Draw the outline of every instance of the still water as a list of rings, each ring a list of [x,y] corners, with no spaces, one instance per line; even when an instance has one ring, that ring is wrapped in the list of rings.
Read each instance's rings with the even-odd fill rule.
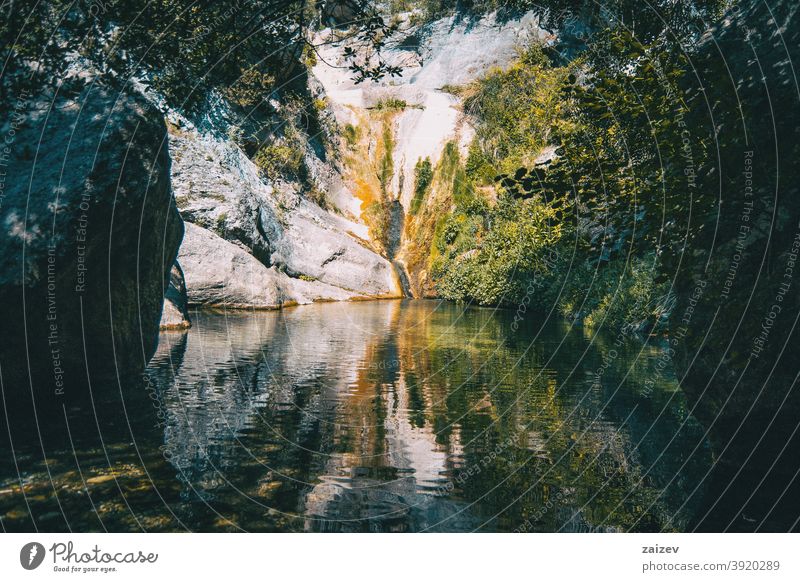
[[[517,327],[513,312],[426,301],[403,300],[302,306],[277,312],[196,314],[189,333],[164,333],[146,374],[109,389],[108,402],[95,402],[96,415],[87,410],[67,410],[70,429],[53,444],[18,438],[0,448],[0,522],[6,531],[162,531],[183,530],[224,531],[671,531],[685,529],[700,501],[711,456],[701,428],[692,418],[665,356],[663,338],[632,338],[618,329],[591,331],[562,321],[528,316]]]

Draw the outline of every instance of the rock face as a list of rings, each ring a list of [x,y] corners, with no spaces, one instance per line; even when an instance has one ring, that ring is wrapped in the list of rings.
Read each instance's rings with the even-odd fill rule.
[[[434,230],[442,208],[451,206],[450,194],[435,186],[413,210],[417,163],[427,160],[435,169],[449,147],[450,154],[465,158],[474,133],[470,117],[463,110],[461,98],[452,91],[483,76],[494,67],[506,67],[519,57],[519,48],[534,43],[546,44],[555,38],[539,26],[539,18],[531,11],[516,18],[500,21],[496,14],[472,19],[459,16],[443,18],[419,27],[381,53],[388,63],[402,67],[402,75],[377,82],[356,84],[346,68],[348,41],[335,42],[341,36],[337,31],[327,30],[320,33],[321,57],[314,68],[314,75],[321,84],[339,126],[351,130],[345,136],[346,146],[342,152],[349,187],[335,190],[332,200],[342,210],[370,223],[381,240],[385,253],[392,261],[407,293],[416,297],[435,296],[435,291],[428,275],[428,258]]]
[[[192,326],[188,310],[188,298],[184,275],[180,264],[177,260],[171,269],[169,279],[169,285],[165,294],[161,320],[160,325],[160,330],[176,330],[187,329]]]
[[[800,393],[797,388],[800,303],[797,258],[800,251],[800,113],[797,80],[791,63],[800,58],[800,15],[795,2],[779,1],[769,6],[750,0],[738,4],[719,28],[706,35],[692,59],[692,82],[702,79],[703,90],[696,90],[688,108],[695,113],[688,126],[713,138],[706,142],[720,145],[713,158],[719,162],[703,178],[696,191],[713,199],[704,207],[702,196],[695,204],[692,228],[698,234],[691,239],[676,280],[678,302],[670,321],[677,375],[692,405],[692,411],[708,428],[716,463],[710,478],[707,509],[698,516],[696,526],[700,530],[781,531],[798,528],[800,489]]]
[[[186,272],[190,302],[202,305],[271,308],[294,302],[304,303],[313,298],[336,300],[358,297],[384,298],[403,297],[405,278],[399,233],[413,193],[415,165],[420,158],[430,157],[435,164],[447,142],[455,139],[465,149],[472,134],[455,97],[441,90],[443,86],[467,83],[486,72],[490,67],[506,65],[516,57],[519,44],[546,37],[531,13],[519,19],[499,24],[492,16],[469,24],[449,17],[424,28],[415,46],[413,39],[388,55],[407,70],[399,83],[381,83],[367,89],[354,85],[349,72],[319,65],[308,80],[309,95],[332,106],[331,123],[348,124],[380,100],[389,97],[401,98],[413,105],[398,115],[393,129],[395,148],[391,191],[404,207],[393,228],[397,233],[390,254],[381,242],[373,241],[364,214],[368,205],[354,193],[355,185],[343,175],[338,160],[306,151],[305,164],[314,182],[337,212],[325,210],[308,198],[301,184],[275,176],[265,177],[229,136],[246,123],[221,102],[209,107],[206,117],[193,123],[175,113],[176,128],[170,134],[173,185],[176,201],[183,218],[240,247],[231,249],[214,238],[191,235],[184,244],[182,264]],[[198,262],[200,256],[213,259],[206,251],[213,246],[225,248],[217,272]],[[341,45],[326,52],[332,63],[343,58]],[[202,241],[203,247],[191,246]]]
[[[398,46],[385,51],[385,59],[404,68],[400,78],[386,78],[379,83],[355,84],[348,71],[330,66],[346,64],[342,45],[334,44],[323,48],[323,55],[313,72],[324,87],[339,124],[358,123],[357,111],[374,107],[382,100],[395,99],[404,101],[408,105],[395,119],[392,189],[408,213],[414,189],[414,168],[418,160],[429,157],[434,165],[438,161],[447,142],[456,139],[465,149],[472,137],[472,130],[459,109],[460,100],[445,90],[449,87],[463,86],[481,77],[494,67],[506,67],[518,57],[520,47],[536,42],[545,43],[553,36],[539,27],[539,18],[531,11],[518,18],[500,22],[494,14],[471,20],[458,16],[452,16],[435,21],[422,27]]]
[[[127,93],[89,86],[76,94],[37,99],[23,96],[15,103],[13,114],[1,133],[12,138],[3,152],[4,187],[0,215],[0,307],[4,330],[0,339],[0,365],[6,398],[34,393],[39,405],[78,395],[88,389],[99,390],[116,384],[99,380],[141,371],[156,349],[164,292],[182,235],[182,223],[172,198],[165,126],[162,116],[144,100]]]
[[[323,209],[300,195],[291,184],[265,181],[254,164],[233,143],[193,130],[179,131],[170,135],[170,148],[173,159],[172,179],[177,203],[184,219],[217,233],[218,237],[242,245],[241,252],[261,263],[262,271],[248,265],[252,273],[265,272],[274,266],[273,273],[285,273],[284,278],[303,278],[308,285],[301,285],[295,281],[290,287],[302,287],[302,297],[344,297],[365,296],[377,298],[398,297],[402,294],[390,262],[362,244],[368,235],[365,226]],[[285,301],[278,295],[271,296],[246,293],[238,299],[253,298],[257,303],[239,305],[265,307],[279,305]],[[211,271],[200,278],[183,258],[190,298],[197,297],[193,286],[200,279],[210,283]],[[184,243],[182,255],[197,256],[206,252],[206,248],[192,249],[194,243],[206,239],[192,235]]]
[[[186,222],[186,231],[179,255],[180,262],[183,266],[190,305],[212,308],[235,308],[276,309],[284,306],[311,303],[315,301],[341,301],[359,297],[355,293],[317,281],[290,277],[275,267],[267,267],[242,247],[227,241],[206,229]]]

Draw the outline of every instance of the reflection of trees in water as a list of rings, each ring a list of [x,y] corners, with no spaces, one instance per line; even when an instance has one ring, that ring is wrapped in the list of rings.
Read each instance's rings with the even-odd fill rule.
[[[13,466],[1,468],[0,511],[7,528],[33,529],[25,502],[30,503],[38,525],[66,530],[58,504],[71,516],[70,524],[79,529],[222,529],[343,531],[513,529],[582,531],[600,527],[648,529],[681,528],[687,515],[668,521],[696,484],[694,478],[709,459],[706,447],[680,470],[700,436],[694,423],[679,431],[686,407],[672,379],[654,372],[660,349],[604,336],[587,338],[561,324],[511,330],[512,313],[414,301],[310,306],[281,312],[198,315],[189,333],[166,333],[144,379],[133,379],[123,389],[126,407],[114,399],[100,403],[104,449],[92,416],[70,411],[75,455],[68,448],[69,435],[53,430],[46,467],[36,439],[15,431],[16,454],[23,464],[25,499]],[[657,377],[656,389],[643,396],[641,385]]]
[[[163,393],[168,415],[164,445],[185,480],[186,491],[196,487],[221,512],[246,528],[301,528],[317,530],[418,529],[472,529],[485,521],[489,529],[587,529],[600,524],[622,528],[661,529],[682,501],[680,493],[693,488],[691,463],[662,496],[661,489],[675,475],[683,461],[677,450],[692,450],[698,437],[695,424],[680,432],[684,406],[667,378],[651,398],[643,400],[635,391],[651,360],[627,370],[640,347],[631,343],[598,383],[591,373],[601,365],[604,346],[587,348],[585,339],[550,326],[532,346],[533,332],[521,330],[513,337],[503,314],[418,302],[388,302],[339,306],[316,306],[272,314],[201,318],[190,334],[173,382],[164,356],[154,362],[152,373],[170,386]],[[269,508],[308,517],[303,522],[274,514]],[[671,437],[674,443],[659,457]],[[619,379],[629,372],[618,391]],[[583,357],[577,371],[570,370]]]

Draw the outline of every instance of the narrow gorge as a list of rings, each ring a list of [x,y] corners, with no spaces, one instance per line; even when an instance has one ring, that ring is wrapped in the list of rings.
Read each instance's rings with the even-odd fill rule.
[[[356,84],[346,62],[347,41],[336,42],[344,33],[334,28],[323,31],[315,41],[321,48],[308,75],[309,100],[294,117],[315,116],[322,120],[317,126],[287,129],[295,122],[280,118],[282,103],[274,102],[279,132],[293,134],[268,152],[278,157],[266,169],[257,167],[264,148],[251,161],[243,150],[248,146],[229,137],[247,130],[250,119],[241,120],[224,101],[210,101],[204,117],[193,122],[174,110],[170,115],[170,150],[173,158],[172,178],[177,204],[183,219],[206,231],[190,228],[179,256],[191,305],[205,307],[272,308],[318,301],[436,296],[427,266],[436,219],[452,204],[454,169],[465,159],[474,131],[455,92],[494,68],[502,68],[516,59],[522,46],[545,41],[551,36],[538,27],[538,17],[532,13],[499,22],[495,14],[469,21],[454,15],[414,29],[383,54],[402,74],[376,83]],[[431,173],[424,185],[420,167]],[[223,241],[240,246],[239,253]],[[240,256],[243,249],[252,259]]]
[[[494,68],[502,69],[517,59],[523,47],[538,43],[544,45],[554,37],[541,28],[537,14],[530,12],[512,18],[499,19],[496,13],[474,19],[455,15],[416,28],[408,24],[412,14],[400,15],[401,27],[411,30],[384,52],[384,58],[402,71],[397,77],[386,78],[377,83],[356,84],[346,64],[347,41],[337,40],[346,34],[335,29],[325,31],[318,40],[321,47],[312,71],[324,90],[323,105],[331,110],[342,135],[342,171],[347,187],[332,199],[341,212],[352,214],[368,226],[371,238],[395,266],[407,297],[435,297],[427,265],[436,220],[451,209],[455,168],[465,160],[474,134],[471,118],[464,110],[458,91],[476,81]]]
[[[792,58],[800,58],[800,10],[790,1],[631,2],[391,0],[373,2],[292,0],[128,2],[102,14],[85,2],[18,0],[0,22],[8,57],[0,74],[0,401],[0,525],[10,531],[631,531],[788,531],[800,528],[800,417],[796,262],[800,249],[800,105]]]

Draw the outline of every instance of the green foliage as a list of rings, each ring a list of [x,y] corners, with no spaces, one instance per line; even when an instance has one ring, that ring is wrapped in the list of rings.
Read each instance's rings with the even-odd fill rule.
[[[430,158],[419,159],[415,166],[414,175],[415,179],[414,188],[414,195],[410,207],[410,215],[416,215],[419,211],[433,179],[433,167]]]
[[[459,97],[463,95],[468,89],[462,85],[444,84],[439,90],[442,92],[450,94]]]
[[[226,229],[227,213],[223,212],[218,215],[216,219],[215,231],[220,237],[224,237],[226,233]]]
[[[531,164],[539,150],[548,144],[552,134],[563,122],[562,98],[560,87],[570,73],[570,68],[551,67],[541,49],[536,47],[525,52],[517,63],[506,70],[495,69],[477,83],[464,102],[464,109],[479,120],[475,140],[470,148],[467,167],[469,175],[482,182],[487,182],[489,177],[501,172],[508,172],[521,165]]]
[[[540,49],[527,50],[507,71],[495,70],[464,91],[465,109],[476,118],[476,134],[463,167],[447,149],[442,161],[443,173],[454,178],[460,171],[474,198],[473,184],[490,185],[498,173],[500,194],[496,208],[484,211],[468,210],[470,203],[454,191],[455,211],[437,224],[430,265],[438,292],[450,299],[512,304],[532,295],[531,305],[582,320],[589,325],[622,325],[639,330],[665,323],[672,301],[664,280],[665,249],[685,243],[681,236],[690,212],[709,213],[715,200],[695,193],[694,173],[707,162],[708,141],[687,130],[689,113],[678,85],[688,67],[682,47],[661,38],[647,46],[620,28],[596,32],[587,51],[567,65],[552,64]],[[555,147],[556,158],[545,166],[533,167],[544,146]]]
[[[608,269],[614,278],[611,286],[605,284],[606,290],[599,302],[584,319],[585,323],[590,326],[609,326],[616,327],[625,326],[632,330],[650,329],[653,324],[659,329],[666,326],[667,318],[673,306],[673,301],[669,291],[669,285],[665,282],[655,282],[659,267],[653,253],[648,253],[641,258],[634,257],[627,263],[616,261],[613,269]]]
[[[365,220],[370,226],[370,234],[371,238],[379,243],[385,250],[391,248],[391,241],[389,240],[391,229],[391,214],[393,203],[387,200],[382,200],[371,203],[364,211],[364,216]]]
[[[329,104],[327,98],[317,98],[313,100],[312,104],[317,113],[322,113],[327,109]]]
[[[477,139],[473,139],[469,146],[468,155],[465,164],[465,170],[467,175],[478,184],[491,184],[498,173],[490,156],[486,154]]]
[[[270,177],[273,177],[287,174],[293,177],[303,179],[306,172],[304,160],[304,152],[298,144],[285,141],[280,141],[263,145],[256,153],[253,160],[256,165]]]
[[[712,197],[700,197],[696,191],[696,170],[707,162],[708,139],[689,131],[688,110],[677,82],[689,65],[679,47],[658,44],[646,47],[622,31],[610,31],[598,36],[605,63],[592,65],[592,76],[585,85],[568,78],[563,86],[562,97],[570,123],[564,123],[554,136],[560,156],[542,172],[540,186],[545,195],[569,197],[581,211],[583,232],[602,231],[600,235],[589,234],[594,253],[638,253],[644,248],[667,248],[684,244],[686,218],[690,212],[707,212],[716,201]],[[596,58],[590,55],[587,59],[591,63]]]
[[[447,186],[450,192],[452,201],[459,207],[463,209],[470,208],[476,201],[475,191],[471,180],[467,175],[461,162],[457,142],[451,141],[445,144],[439,166],[439,172],[440,178]]]
[[[358,127],[352,124],[348,123],[343,127],[343,136],[347,144],[348,148],[353,149],[357,146],[358,139],[360,133]]]
[[[380,111],[402,111],[409,107],[408,103],[404,100],[397,98],[393,98],[380,99],[372,108],[373,110]]]
[[[318,58],[315,49],[310,45],[305,45],[303,49],[303,63],[309,70],[316,66],[318,62]]]
[[[421,13],[419,20],[423,23],[454,14],[466,18],[475,18],[496,11],[500,18],[510,18],[529,10],[538,11],[544,29],[557,29],[578,34],[607,27],[622,24],[638,38],[645,42],[651,42],[666,32],[678,36],[691,29],[704,29],[707,22],[719,16],[722,8],[729,3],[724,0],[695,0],[691,1],[655,0],[644,2],[637,0],[605,0],[601,3],[594,0],[390,0],[388,8],[391,12],[417,10]]]
[[[549,247],[556,243],[560,236],[560,226],[552,224],[553,212],[547,206],[534,201],[519,201],[504,196],[494,208],[487,207],[458,210],[449,216],[437,226],[434,243],[438,255],[433,259],[431,267],[437,291],[447,299],[476,301],[481,304],[511,304],[524,298],[527,287],[537,272],[547,268],[543,257]]]
[[[446,143],[441,156],[438,170],[444,181],[451,181],[455,176],[459,166],[460,156],[458,149],[457,142],[451,141]]]
[[[260,105],[268,94],[274,89],[275,79],[273,75],[254,69],[250,69],[245,72],[225,90],[226,97],[233,103],[247,110],[249,110]]]
[[[384,122],[382,137],[383,154],[379,160],[378,178],[380,185],[382,195],[386,196],[394,171],[393,153],[394,145],[391,125],[388,120]]]
[[[587,260],[592,254],[589,248],[565,229],[566,235],[544,256],[545,267],[538,272],[529,289],[532,293],[531,306],[542,311],[553,311],[569,319],[581,321],[592,327],[605,327],[613,330],[646,331],[663,328],[673,303],[668,284],[656,282],[656,276],[661,267],[653,252],[609,261],[597,261]]]
[[[313,64],[316,49],[311,42],[312,34],[323,20],[325,5],[304,0],[249,0],[243,3],[224,0],[128,0],[111,5],[90,0],[18,0],[3,7],[3,15],[0,19],[0,39],[2,46],[9,47],[6,73],[22,68],[24,62],[37,61],[34,78],[5,74],[0,89],[7,94],[11,85],[19,82],[52,85],[61,78],[65,59],[71,54],[82,54],[99,70],[111,72],[106,81],[114,77],[124,80],[134,76],[144,78],[174,106],[189,110],[204,102],[209,90],[215,88],[229,93],[232,100],[247,104],[260,103],[261,90],[295,78],[303,67]],[[399,68],[384,61],[381,53],[388,39],[398,31],[396,25],[387,22],[370,1],[351,4],[350,9],[355,12],[350,33],[352,44],[344,59],[354,79],[360,81],[399,74]]]

